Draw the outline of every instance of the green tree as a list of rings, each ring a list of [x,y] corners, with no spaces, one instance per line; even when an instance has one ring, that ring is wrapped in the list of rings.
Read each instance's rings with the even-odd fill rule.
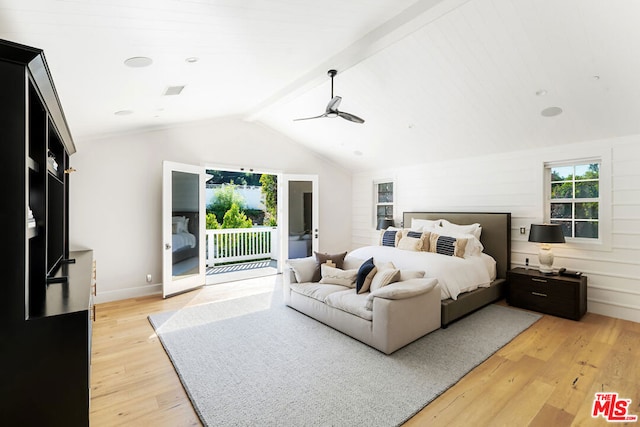
[[[224,215],[222,226],[223,229],[238,228],[251,228],[253,224],[249,218],[241,211],[239,206],[234,202],[229,209]]]
[[[222,227],[221,226],[218,222],[215,214],[207,212],[206,217],[206,229],[219,229]]]
[[[277,226],[277,175],[262,174],[260,178],[261,191],[265,198],[266,213],[265,216],[264,224],[270,226]]]
[[[214,191],[213,202],[207,206],[207,213],[213,213],[216,218],[224,218],[227,211],[231,208],[234,203],[238,206],[239,210],[244,210],[245,204],[244,200],[240,194],[235,191],[236,186],[231,182],[230,184],[224,185]]]

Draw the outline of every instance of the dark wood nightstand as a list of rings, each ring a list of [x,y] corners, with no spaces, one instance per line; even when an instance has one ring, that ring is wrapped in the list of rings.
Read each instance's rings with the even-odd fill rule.
[[[578,320],[585,314],[587,305],[587,277],[583,275],[579,277],[572,277],[556,275],[546,275],[535,269],[515,268],[507,272],[508,283],[507,304],[514,306],[574,320]]]

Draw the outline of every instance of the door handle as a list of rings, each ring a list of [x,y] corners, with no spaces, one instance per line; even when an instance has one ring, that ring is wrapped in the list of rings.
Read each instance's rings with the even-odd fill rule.
[[[165,243],[165,249],[167,250],[171,249],[171,244]]]

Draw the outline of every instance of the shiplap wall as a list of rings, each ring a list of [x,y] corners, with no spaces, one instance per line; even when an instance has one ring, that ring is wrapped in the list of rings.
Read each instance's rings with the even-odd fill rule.
[[[606,244],[593,247],[586,247],[570,243],[554,246],[555,259],[554,266],[581,271],[588,276],[588,311],[624,319],[640,322],[640,135],[581,143],[438,163],[426,162],[410,167],[358,173],[353,175],[352,242],[353,248],[376,243],[379,235],[374,226],[374,181],[382,179],[394,180],[396,188],[395,222],[399,227],[403,211],[479,211],[512,213],[512,267],[524,265],[526,257],[534,267],[538,264],[538,246],[527,241],[530,224],[542,221],[544,212],[543,171],[545,162],[568,160],[597,156],[603,159],[601,174],[601,194],[605,216],[600,228]],[[520,234],[520,227],[526,227],[526,234]]]

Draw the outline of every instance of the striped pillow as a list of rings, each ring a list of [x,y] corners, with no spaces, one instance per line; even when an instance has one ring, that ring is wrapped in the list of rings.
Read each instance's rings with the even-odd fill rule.
[[[396,237],[398,233],[398,230],[387,230],[382,234],[382,238],[381,242],[382,246],[386,246],[395,247],[396,245]]]
[[[465,249],[467,244],[467,239],[448,236],[443,236],[435,233],[431,233],[430,240],[430,245],[429,252],[431,252],[449,256],[455,256],[463,258],[465,253]]]

